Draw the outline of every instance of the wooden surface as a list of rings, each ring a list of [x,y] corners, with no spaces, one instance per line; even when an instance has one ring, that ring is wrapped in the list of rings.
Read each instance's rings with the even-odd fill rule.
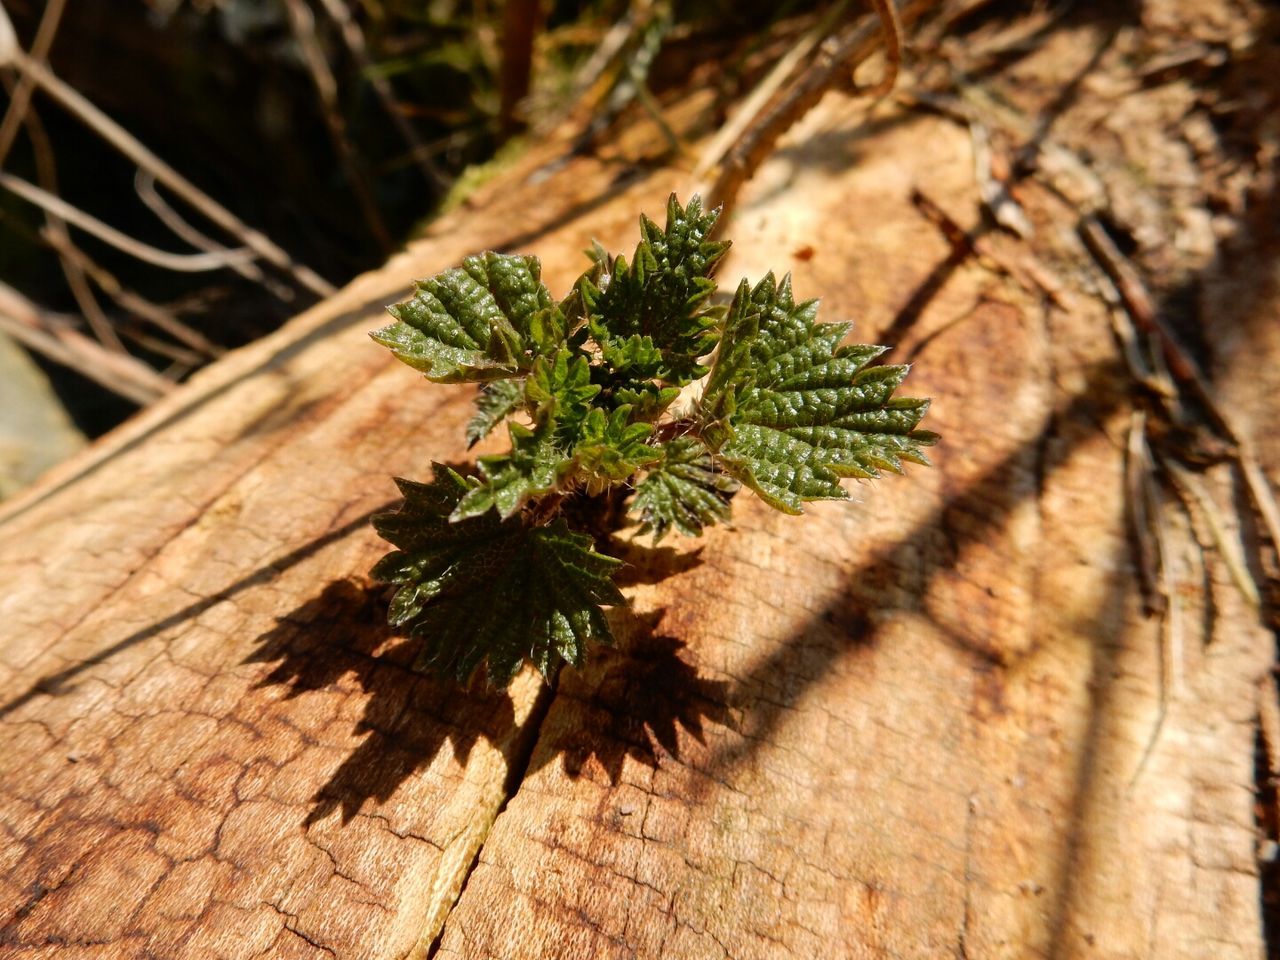
[[[1165,491],[1158,525],[1172,590],[1165,614],[1147,614],[1136,562],[1125,467],[1137,391],[1120,355],[1099,272],[1074,232],[1080,212],[1045,175],[1020,184],[1032,238],[985,232],[981,256],[960,258],[911,197],[917,187],[966,229],[980,223],[970,130],[950,119],[886,102],[875,109],[833,93],[787,139],[749,185],[731,222],[723,280],[790,268],[798,296],[820,296],[825,320],[855,319],[860,340],[890,336],[915,363],[909,392],[936,398],[926,425],[944,435],[932,469],[856,488],[856,503],[819,505],[795,520],[740,495],[733,525],[630,567],[631,611],[614,611],[620,643],[549,690],[526,672],[507,694],[464,693],[405,670],[409,645],[382,626],[386,599],[364,576],[383,548],[366,520],[395,497],[390,475],[425,477],[431,460],[463,460],[470,390],[427,385],[365,337],[411,282],[484,248],[537,252],[555,292],[576,276],[592,237],[617,250],[634,244],[638,211],[658,212],[683,171],[580,158],[547,171],[548,145],[403,254],[271,337],[226,359],[0,511],[0,957],[694,958],[930,957],[1261,958],[1263,949],[1254,793],[1259,684],[1274,658],[1274,639],[1235,585],[1203,520]],[[1109,46],[1090,89],[1054,133],[1114,177],[1122,227],[1152,229],[1138,262],[1163,264],[1157,295],[1199,274],[1207,302],[1232,305],[1202,322],[1216,384],[1259,435],[1277,403],[1249,386],[1262,357],[1276,370],[1276,274],[1220,268],[1229,247],[1176,245],[1156,220],[1207,204],[1186,182],[1198,159],[1186,142],[1128,143],[1138,121],[1166,130],[1188,111],[1183,81],[1117,92],[1104,82],[1148,52],[1132,37]],[[1058,29],[1004,79],[1027,109],[1087,66],[1101,33],[1088,23]],[[1226,461],[1204,471],[1230,543],[1240,543],[1232,468]],[[1274,483],[1280,453],[1261,447]]]

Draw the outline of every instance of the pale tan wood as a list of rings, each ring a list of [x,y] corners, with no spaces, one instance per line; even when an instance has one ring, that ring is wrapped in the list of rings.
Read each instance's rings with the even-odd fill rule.
[[[439,958],[1103,957],[1256,958],[1263,955],[1254,816],[1255,687],[1274,657],[1274,639],[1234,584],[1207,536],[1197,537],[1174,503],[1161,513],[1173,595],[1169,615],[1146,615],[1131,542],[1124,459],[1134,394],[1084,251],[1072,234],[1079,210],[1029,184],[1021,195],[1038,232],[1029,248],[989,236],[985,264],[946,268],[946,247],[908,199],[917,185],[968,228],[978,205],[968,135],[946,122],[886,110],[869,137],[858,108],[829,101],[758,175],[737,213],[727,275],[791,268],[799,294],[821,293],[826,318],[864,317],[859,336],[873,338],[937,270],[939,286],[903,347],[920,349],[910,388],[936,397],[929,424],[944,435],[933,470],[859,489],[860,504],[815,506],[801,524],[739,499],[735,528],[707,535],[698,566],[635,593],[635,645],[561,681],[521,788],[498,819],[442,938]],[[1251,385],[1247,372],[1275,352],[1274,337],[1245,333],[1221,375],[1263,428],[1276,409],[1275,396]],[[1115,159],[1134,164],[1128,179],[1184,176],[1176,163],[1143,165],[1142,148]],[[1234,515],[1230,469],[1208,472],[1224,515]],[[1137,207],[1166,185],[1116,186]],[[1250,330],[1270,321],[1264,305],[1250,310]],[[1178,106],[1178,90],[1153,94]]]
[[[615,187],[616,168],[578,160],[553,177],[437,226],[432,236],[260,343],[231,356],[5,507],[0,527],[0,686],[3,696],[0,814],[7,836],[0,850],[1,955],[63,955],[77,945],[94,956],[407,956],[431,943],[507,790],[510,765],[527,755],[528,719],[546,688],[531,674],[518,679],[509,696],[471,696],[406,671],[404,646],[380,626],[385,602],[363,576],[384,549],[367,518],[395,501],[391,475],[427,476],[431,459],[460,459],[471,391],[428,386],[366,338],[414,277],[430,275],[473,251],[508,244],[544,247],[548,282],[565,287],[593,234],[619,244],[634,228],[637,191]],[[555,154],[548,150],[511,175],[513,183]]]
[[[364,338],[409,281],[486,247],[537,251],[556,291],[573,278],[592,235],[618,249],[633,243],[637,210],[656,214],[684,174],[660,167],[618,182],[619,165],[580,159],[530,177],[556,149],[532,157],[418,245],[265,341],[231,356],[0,513],[0,825],[0,956],[113,957],[949,957],[1256,958],[1262,954],[1253,788],[1258,685],[1275,647],[1201,530],[1170,503],[1163,512],[1174,614],[1146,615],[1129,529],[1124,463],[1135,398],[1088,256],[1071,229],[1080,211],[1036,181],[1019,192],[1036,233],[1028,243],[988,234],[982,257],[948,265],[949,245],[909,200],[916,186],[966,228],[979,222],[969,133],[951,121],[883,103],[869,121],[864,106],[831,94],[750,184],[727,232],[736,241],[722,277],[792,269],[798,296],[822,296],[825,320],[857,319],[860,339],[881,337],[922,287],[933,291],[898,350],[918,360],[907,391],[936,397],[929,425],[944,434],[934,468],[856,488],[857,503],[819,505],[795,520],[739,496],[733,524],[654,562],[636,556],[631,611],[614,614],[621,643],[548,691],[526,673],[508,697],[468,695],[403,670],[405,645],[379,626],[384,600],[362,577],[382,548],[365,521],[392,496],[389,474],[425,476],[430,459],[460,459],[469,391],[424,385]],[[1160,230],[1161,198],[1195,170],[1187,149],[1152,134],[1090,143],[1126,204],[1125,223]],[[1239,328],[1213,371],[1254,430],[1275,414],[1275,398],[1251,392],[1240,373],[1280,348],[1263,328],[1275,298],[1244,275]],[[1077,150],[1107,115],[1125,132],[1153,109],[1166,131],[1187,98],[1176,88],[1085,98],[1056,134]],[[1019,68],[1039,81],[1007,92],[1024,109],[1063,84],[1089,54],[1064,32]],[[1211,268],[1214,253],[1155,244],[1176,280]],[[1228,521],[1236,515],[1227,465],[1204,477]],[[1273,439],[1258,435],[1267,470],[1278,469]]]

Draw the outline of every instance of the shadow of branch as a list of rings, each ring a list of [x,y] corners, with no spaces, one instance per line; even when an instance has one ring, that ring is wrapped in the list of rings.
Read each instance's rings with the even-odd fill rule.
[[[58,696],[70,691],[70,682],[82,673],[127,649],[190,621],[209,609],[250,589],[270,582],[282,573],[330,544],[343,539],[355,531],[366,527],[374,515],[386,511],[392,504],[388,502],[358,515],[351,520],[268,563],[213,594],[185,606],[112,644],[96,653],[64,669],[40,678],[21,694],[0,706],[0,720],[40,695]]]

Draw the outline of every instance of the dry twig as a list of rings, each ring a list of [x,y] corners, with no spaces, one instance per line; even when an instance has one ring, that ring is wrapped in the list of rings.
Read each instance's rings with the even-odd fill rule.
[[[126,235],[61,199],[13,175],[0,172],[0,186],[89,233],[127,254],[150,264],[178,272],[201,272],[226,268],[232,262],[250,260],[254,252],[244,248],[217,253],[178,254],[160,250]]]
[[[1162,613],[1168,608],[1169,598],[1161,575],[1165,566],[1159,539],[1150,533],[1159,524],[1158,511],[1151,475],[1152,464],[1146,440],[1146,415],[1141,411],[1133,411],[1128,438],[1125,475],[1126,479],[1126,497],[1130,508],[1134,540],[1137,548],[1138,566],[1147,614]]]
[[[786,89],[769,103],[760,105],[758,114],[741,123],[742,134],[733,145],[726,148],[723,157],[705,156],[698,166],[702,170],[715,172],[710,184],[701,183],[694,190],[706,198],[709,205],[731,207],[741,187],[771,152],[781,136],[812,108],[832,86],[839,82],[875,51],[879,33],[878,22],[864,16],[856,23],[820,44],[816,57]],[[895,10],[899,29],[912,24],[935,4],[935,0],[909,0]]]
[[[1168,714],[1168,705],[1182,691],[1183,629],[1182,609],[1172,571],[1172,550],[1159,491],[1154,479],[1154,466],[1146,435],[1146,414],[1135,410],[1131,416],[1126,462],[1126,489],[1138,556],[1140,578],[1147,612],[1161,614],[1161,635],[1158,647],[1159,687],[1157,713],[1155,722],[1129,784],[1130,790],[1136,785],[1154,752]]]
[[[1157,313],[1142,281],[1136,271],[1111,240],[1096,217],[1090,214],[1081,219],[1080,234],[1087,247],[1117,288],[1127,310],[1137,327],[1152,336],[1160,346],[1163,359],[1174,379],[1190,389],[1213,419],[1226,440],[1235,445],[1235,457],[1240,465],[1246,486],[1274,546],[1280,550],[1280,511],[1267,479],[1256,459],[1248,436],[1237,428],[1233,419],[1219,403],[1211,386],[1193,358],[1181,345]]]
[[[993,157],[987,128],[975,118],[968,123],[973,148],[974,172],[983,204],[997,224],[1024,240],[1030,238],[1033,232],[1033,227],[1022,207],[1010,192],[1007,184],[996,177],[993,171]]]
[[[370,60],[363,31],[343,0],[320,0],[327,14],[338,26],[344,42],[363,75],[369,82],[382,105],[408,147],[411,155],[427,183],[438,190],[446,188],[449,182],[431,161],[429,149],[420,139],[397,102],[389,82]]]
[[[359,206],[368,230],[386,255],[393,247],[390,235],[380,215],[370,185],[347,133],[338,98],[338,86],[327,59],[317,40],[315,19],[310,7],[302,0],[284,0],[284,6],[289,18],[292,31],[316,90],[330,140]]]
[[[625,15],[611,26],[597,45],[593,53],[577,72],[569,95],[565,98],[565,102],[571,105],[583,104],[596,86],[604,86],[601,81],[611,67],[623,54],[630,40],[643,24],[649,13],[652,0],[641,0],[628,5]],[[554,122],[538,124],[543,129],[551,129],[565,118],[563,113],[553,117]],[[594,107],[603,93],[591,98],[589,106]]]
[[[66,221],[52,211],[44,210],[45,226],[40,233],[58,255],[60,264],[69,288],[83,315],[99,341],[109,348],[122,352],[124,347],[94,294],[84,270],[73,259],[60,252],[74,246]],[[56,156],[35,110],[28,108],[23,119],[31,145],[41,188],[53,195],[57,195],[58,184]],[[6,76],[4,85],[12,92],[16,84]]]
[[[134,321],[125,320],[117,324],[121,336],[154,354],[172,361],[171,365],[161,374],[165,379],[178,382],[190,371],[202,365],[207,361],[207,357],[191,349],[175,344],[167,339],[159,337],[147,331],[143,325]]]
[[[0,124],[0,167],[4,163],[26,116],[35,84],[27,75],[21,75],[10,93],[10,104]],[[36,61],[45,61],[54,40],[65,5],[65,0],[49,0],[42,15],[29,56]],[[19,48],[11,25],[0,3],[0,66],[7,66]]]
[[[1237,587],[1249,604],[1256,608],[1261,604],[1259,588],[1248,568],[1239,538],[1232,535],[1220,510],[1198,476],[1182,467],[1170,458],[1160,456],[1160,465],[1173,482],[1174,489],[1178,492],[1189,512],[1196,509],[1204,518],[1215,545]]]
[[[876,98],[884,96],[893,90],[900,70],[904,43],[903,27],[894,0],[870,0],[881,22],[881,28],[885,43],[886,68],[884,77],[876,85],[868,87],[854,87],[859,93]]]
[[[704,149],[702,156],[693,172],[694,180],[702,180],[721,162],[753,122],[757,120],[764,108],[823,39],[829,35],[848,5],[848,0],[840,0],[823,18],[809,30],[787,51],[740,105],[732,117],[722,126]]]
[[[156,188],[155,176],[140,166],[136,171],[134,181],[135,191],[142,202],[171,232],[196,249],[209,253],[228,253],[229,249],[211,239],[188,223],[164,199]],[[228,268],[245,278],[259,284],[284,303],[292,302],[295,298],[293,290],[266,275],[254,261],[229,261]]]
[[[145,405],[173,389],[174,384],[157,373],[145,364],[126,354],[114,352],[72,329],[73,321],[42,309],[8,285],[0,283],[0,329],[28,347],[56,362],[69,367],[110,390],[141,405]]]
[[[3,79],[11,101],[0,124],[0,167],[4,163],[15,141],[18,129],[25,124],[32,144],[40,185],[50,193],[56,193],[57,185],[55,158],[47,137],[30,104],[35,85],[26,75],[20,75],[16,81],[7,76]],[[60,256],[60,263],[70,290],[87,322],[99,340],[110,348],[122,352],[124,348],[94,295],[83,271],[65,257]],[[32,58],[43,62],[53,44],[65,5],[65,0],[50,0],[42,15],[32,47]],[[45,210],[46,231],[70,244],[70,235],[65,221],[54,213]]]
[[[65,241],[59,236],[46,235],[45,239],[54,249],[85,272],[103,292],[121,307],[201,354],[211,358],[221,356],[225,351],[202,334],[177,318],[171,311],[123,286],[115,276],[74,245],[59,247]]]
[[[320,296],[330,296],[336,289],[308,268],[293,261],[286,252],[260,232],[249,227],[171,167],[86,98],[59,78],[46,66],[28,56],[20,47],[4,6],[0,2],[0,66],[14,66],[37,86],[129,159],[153,173],[156,179],[214,223],[237,238],[264,260],[290,273],[299,284]]]

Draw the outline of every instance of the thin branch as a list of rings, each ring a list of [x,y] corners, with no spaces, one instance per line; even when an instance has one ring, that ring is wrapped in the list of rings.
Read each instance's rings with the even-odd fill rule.
[[[10,90],[10,104],[0,124],[0,168],[4,164],[16,138],[18,130],[26,116],[35,84],[28,76],[21,75],[14,89]],[[65,0],[48,0],[33,42],[30,55],[33,60],[44,62],[54,41],[65,5]],[[19,50],[12,26],[0,5],[0,36],[8,39],[0,41],[0,66],[8,64],[13,56],[12,51]]]
[[[44,211],[46,224],[40,233],[51,240],[50,245],[58,255],[60,265],[76,303],[98,340],[108,347],[119,352],[125,352],[124,347],[94,294],[84,270],[72,259],[63,254],[62,250],[73,245],[66,221],[51,211]],[[48,137],[35,111],[28,107],[23,118],[32,149],[41,188],[56,196],[58,187],[56,157]],[[5,86],[12,94],[17,83],[5,76]]]
[[[886,70],[885,75],[878,84],[868,88],[855,87],[859,93],[873,97],[883,97],[894,89],[900,70],[904,43],[903,28],[894,0],[870,0],[880,18],[882,31],[885,41]]]
[[[180,239],[199,250],[210,253],[228,253],[228,248],[216,242],[190,225],[166,202],[157,189],[154,174],[139,166],[135,174],[134,186],[138,197],[159,220]],[[260,284],[284,303],[290,302],[295,298],[293,290],[267,276],[254,261],[230,262],[228,267],[247,279]]]
[[[327,59],[317,40],[315,18],[304,0],[283,0],[290,21],[292,32],[301,52],[319,99],[329,137],[359,206],[368,229],[385,254],[394,247],[375,201],[370,184],[361,167],[355,150],[347,134],[339,103],[338,86]]]
[[[1158,548],[1162,591],[1168,602],[1168,608],[1165,617],[1164,680],[1167,684],[1169,693],[1175,698],[1180,698],[1183,690],[1184,637],[1182,609],[1182,601],[1178,592],[1172,564],[1173,550],[1168,526],[1165,521],[1163,504],[1153,470],[1149,468],[1144,477],[1144,484],[1152,505],[1155,539]],[[1205,637],[1205,642],[1209,643],[1210,637]]]
[[[1274,546],[1280,549],[1280,511],[1269,483],[1253,452],[1252,443],[1217,400],[1214,390],[1196,362],[1157,313],[1138,273],[1114,244],[1096,217],[1087,214],[1080,222],[1079,232],[1090,252],[1115,284],[1127,310],[1137,327],[1151,334],[1158,342],[1170,372],[1177,381],[1189,387],[1203,405],[1222,433],[1235,447],[1235,458],[1239,462],[1246,486]]]
[[[55,158],[42,126],[30,108],[31,95],[36,87],[29,77],[21,75],[14,81],[6,75],[4,85],[11,101],[0,124],[0,168],[4,164],[22,126],[28,129],[41,186],[52,193],[56,193],[57,186]],[[124,353],[123,346],[95,297],[84,273],[64,257],[59,256],[60,264],[71,292],[87,322],[99,340],[110,348]],[[48,0],[32,45],[32,58],[44,62],[55,39],[65,5],[65,0]],[[50,211],[45,211],[47,230],[71,243],[66,222]]]
[[[618,71],[591,111],[591,119],[574,139],[568,155],[578,155],[593,149],[599,139],[632,103],[639,103],[653,121],[674,153],[682,153],[685,148],[667,122],[660,108],[647,88],[649,74],[672,25],[670,3],[646,2],[633,11],[634,21],[619,59]],[[564,163],[565,157],[556,163]]]
[[[178,254],[160,250],[128,236],[68,203],[60,198],[10,174],[0,172],[0,186],[95,236],[125,253],[147,263],[177,272],[200,272],[222,269],[234,262],[252,258],[253,252],[245,248],[219,253]]]
[[[985,126],[975,118],[969,122],[969,131],[973,150],[974,172],[982,202],[997,224],[1024,240],[1032,236],[1033,227],[1023,208],[1011,194],[1006,183],[996,177],[993,172],[993,158],[989,135]]]
[[[154,175],[140,166],[135,173],[134,182],[135,191],[141,201],[170,231],[192,247],[205,252],[227,252],[228,248],[216,242],[186,222],[163,198],[158,192]],[[252,263],[243,263],[237,271],[253,279],[261,278],[262,272]],[[256,277],[249,276],[257,273]]]
[[[1126,494],[1137,552],[1138,566],[1147,613],[1164,613],[1170,598],[1163,588],[1161,575],[1164,564],[1158,540],[1150,533],[1159,522],[1150,479],[1151,471],[1151,460],[1146,441],[1146,421],[1144,412],[1134,410],[1129,431],[1125,466]]]
[[[71,329],[70,320],[44,310],[7,284],[0,283],[0,329],[28,347],[98,383],[108,389],[141,405],[145,405],[173,389],[175,385],[135,358],[108,350],[95,341]]]
[[[1132,414],[1127,447],[1126,471],[1127,493],[1138,551],[1140,571],[1147,613],[1161,613],[1160,641],[1157,647],[1159,683],[1158,703],[1156,719],[1129,785],[1131,790],[1141,777],[1157,745],[1166,720],[1170,701],[1179,697],[1182,689],[1183,629],[1181,604],[1172,572],[1172,552],[1158,489],[1153,477],[1153,463],[1146,437],[1146,414],[1135,410]]]
[[[215,358],[224,354],[225,350],[188,325],[177,319],[172,312],[123,286],[115,276],[74,245],[59,249],[62,238],[45,236],[47,242],[88,274],[103,292],[121,307],[204,355]]]
[[[1248,603],[1257,609],[1261,604],[1259,588],[1248,568],[1243,549],[1238,537],[1232,536],[1226,522],[1213,499],[1197,476],[1177,464],[1170,458],[1161,456],[1160,461],[1161,466],[1174,482],[1174,487],[1190,510],[1197,509],[1204,517],[1215,545],[1237,587]]]
[[[320,0],[328,15],[337,25],[350,54],[378,97],[383,107],[407,145],[414,160],[427,183],[438,190],[444,190],[448,185],[448,180],[431,161],[430,152],[420,139],[397,102],[389,82],[371,61],[362,29],[352,16],[344,0]]]
[[[726,152],[723,159],[705,158],[699,168],[717,171],[710,185],[700,184],[696,191],[706,198],[709,206],[732,206],[741,187],[771,152],[782,135],[819,102],[827,91],[872,54],[877,47],[878,22],[869,17],[861,17],[857,23],[824,41],[813,61],[790,86],[769,106],[762,106],[759,113],[744,125],[742,136]],[[936,4],[936,0],[908,0],[896,11],[899,26],[909,26]]]
[[[125,353],[124,347],[93,293],[87,275],[92,268],[116,287],[117,300],[132,300],[134,312],[183,339],[182,332],[193,335],[187,342],[207,348],[212,345],[142,298],[124,291],[114,277],[99,267],[73,243],[66,221],[51,211],[45,210],[46,226],[41,231],[41,236],[57,254],[71,291],[84,316],[100,341],[117,352]],[[20,123],[26,126],[31,143],[41,187],[53,195],[57,192],[56,158],[42,124],[29,103],[34,84],[28,76],[22,74],[15,83],[5,77],[5,84],[10,96],[10,107],[0,125],[0,165],[10,149]],[[51,47],[66,0],[50,0],[42,17],[32,48],[32,58],[43,61]],[[163,342],[150,337],[144,346],[156,352],[163,352]],[[99,283],[110,296],[114,293],[99,277]],[[180,351],[184,356],[177,359],[195,356],[188,351]],[[214,347],[209,355],[217,355]]]
[[[706,147],[693,173],[694,178],[701,180],[728,154],[730,150],[743,136],[748,127],[759,117],[764,108],[825,37],[829,35],[848,5],[848,0],[841,0],[823,18],[809,30],[781,57],[741,104],[731,119],[724,124]]]
[[[601,39],[588,59],[576,72],[570,91],[565,100],[571,109],[583,103],[594,88],[606,86],[601,82],[611,67],[623,54],[632,37],[643,25],[649,14],[650,2],[636,2],[628,5],[625,15],[613,24]],[[550,119],[554,122],[539,124],[544,129],[551,129],[565,118],[563,113]],[[592,99],[597,102],[603,94],[599,94]]]
[[[207,362],[207,357],[195,351],[149,333],[144,326],[136,321],[126,320],[118,324],[121,335],[145,349],[159,356],[164,357],[185,368],[184,373],[176,376],[172,373],[172,367],[161,375],[166,379],[176,381],[187,372],[203,365]]]
[[[60,252],[72,243],[66,222],[46,211],[46,225],[40,233],[49,241],[49,246],[59,252],[59,261],[69,288],[89,327],[104,346],[123,352],[124,346],[93,292],[84,270],[73,260]]]
[[[1245,443],[1237,436],[1238,457],[1247,487],[1262,516],[1275,549],[1280,550],[1280,510],[1277,505],[1268,480],[1252,451],[1252,443]]]
[[[123,286],[114,276],[73,243],[68,236],[57,234],[42,226],[37,234],[20,221],[12,221],[9,228],[19,231],[30,241],[41,240],[56,253],[66,258],[66,265],[80,270],[97,285],[99,289],[125,310],[211,357],[216,357],[226,353],[224,349],[206,339],[199,333],[177,319],[173,308],[162,306]],[[128,329],[129,320],[112,322],[122,334],[138,340]],[[175,359],[186,359],[185,353]],[[181,349],[171,346],[171,351]]]
[[[320,296],[330,296],[336,289],[308,268],[293,261],[286,252],[260,232],[249,227],[162,160],[81,94],[54,74],[43,64],[30,58],[19,47],[8,14],[0,2],[0,66],[12,64],[55,100],[136,164],[150,170],[160,182],[214,223],[234,236],[268,262],[290,273],[299,284]]]

